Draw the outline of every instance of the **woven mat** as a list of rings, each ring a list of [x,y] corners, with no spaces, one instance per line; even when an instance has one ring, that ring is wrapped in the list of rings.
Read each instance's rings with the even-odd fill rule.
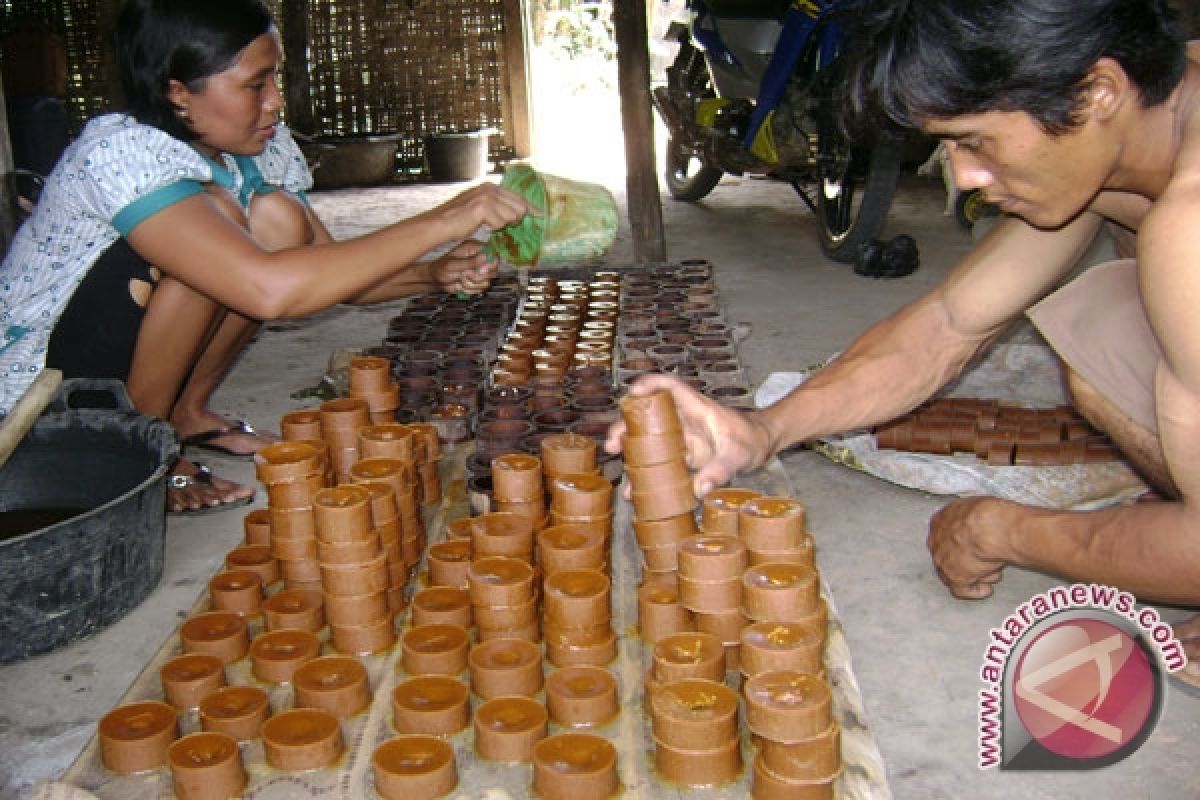
[[[1056,466],[992,466],[969,454],[947,456],[878,448],[874,434],[854,431],[845,435],[829,437],[813,444],[814,449],[838,463],[899,485],[941,495],[966,496],[994,496],[1037,507],[1085,510],[1126,502],[1145,492],[1147,487],[1124,461]],[[1005,403],[1033,407],[1053,407],[1066,402],[1056,357],[1045,344],[1020,342],[994,347],[983,360],[945,390],[947,396],[997,399]],[[802,373],[773,373],[756,392],[756,404],[761,407],[772,403],[805,380],[819,366]]]
[[[748,768],[734,783],[717,788],[683,789],[664,783],[654,772],[650,719],[643,709],[643,675],[650,662],[650,650],[637,636],[636,588],[640,580],[640,557],[630,522],[632,509],[627,501],[618,498],[614,516],[613,589],[613,625],[619,636],[619,658],[608,668],[617,676],[622,710],[614,722],[593,732],[612,740],[618,751],[618,767],[624,798],[686,798],[690,800],[748,797],[750,777]],[[266,765],[261,740],[242,743],[242,755],[251,782],[243,795],[247,800],[284,800],[313,797],[364,800],[375,798],[369,761],[375,746],[396,735],[391,724],[390,700],[393,687],[407,676],[398,667],[400,647],[385,654],[363,658],[375,695],[370,709],[341,723],[348,753],[331,768],[299,773],[282,772]],[[826,669],[834,694],[834,711],[841,724],[844,771],[834,786],[839,799],[886,800],[891,797],[883,762],[867,722],[846,639],[829,587],[822,587],[830,612]],[[119,776],[103,768],[95,736],[58,784],[39,787],[38,800],[81,800],[90,794],[102,800],[159,800],[175,796],[167,768],[136,776]],[[532,772],[529,765],[501,765],[476,757],[470,728],[452,737],[460,783],[452,798],[516,799],[530,797]],[[448,487],[441,505],[426,509],[430,542],[441,540],[444,520],[466,514],[463,465],[467,447],[448,448],[442,462],[443,485]],[[174,631],[132,684],[120,703],[162,698],[158,672],[164,663],[182,652],[178,635]],[[738,483],[765,493],[796,496],[785,471],[776,459]],[[256,684],[247,658],[226,668],[230,684]],[[273,712],[291,707],[290,687],[263,685],[270,693]],[[200,729],[195,712],[180,715],[182,734]],[[742,746],[744,764],[750,765],[754,752],[749,733],[743,729]],[[208,610],[207,595],[198,600],[192,613]],[[400,621],[408,625],[407,611]],[[422,586],[423,576],[412,587]]]

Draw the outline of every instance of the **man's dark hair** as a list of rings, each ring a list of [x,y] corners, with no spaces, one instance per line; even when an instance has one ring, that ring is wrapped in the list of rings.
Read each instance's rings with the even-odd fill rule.
[[[181,140],[190,141],[197,136],[177,114],[178,109],[167,99],[166,93],[171,80],[177,80],[193,91],[202,91],[207,78],[230,67],[247,44],[273,29],[270,14],[259,0],[129,0],[121,10],[115,34],[116,59],[128,112],[141,122],[156,127]]]
[[[922,119],[951,117],[995,111],[1028,112],[1047,133],[1061,134],[1077,126],[1091,68],[1102,57],[1114,58],[1138,89],[1145,107],[1163,102],[1181,80],[1186,62],[1186,49],[1175,11],[1166,0],[870,0],[859,9],[849,72],[849,110],[853,117],[880,115],[903,127],[917,127]]]

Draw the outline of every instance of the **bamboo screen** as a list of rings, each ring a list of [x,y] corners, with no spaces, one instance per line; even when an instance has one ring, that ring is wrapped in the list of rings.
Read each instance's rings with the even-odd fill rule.
[[[65,100],[72,133],[77,133],[87,119],[112,108],[116,82],[112,71],[110,48],[113,0],[0,0],[0,38],[14,37],[10,42],[19,46],[15,50],[22,58],[29,58],[32,51],[21,52],[24,47],[44,47],[54,42],[65,50],[66,73]],[[6,71],[39,70],[33,64],[6,65]],[[44,82],[39,74],[28,79],[35,83]]]
[[[502,0],[306,0],[306,11],[309,114],[313,129],[301,131],[325,139],[381,133],[400,134],[399,158],[409,167],[418,171],[423,160],[423,138],[431,133],[492,127],[504,130],[504,96],[507,90],[501,42],[504,30]],[[65,45],[68,77],[65,98],[74,134],[90,116],[112,109],[117,101],[108,45],[120,0],[0,0],[0,37],[22,32],[50,33]],[[267,0],[268,7],[280,20],[281,0]],[[287,19],[279,27],[288,31]]]
[[[501,0],[339,0],[331,3],[311,0],[308,20],[309,38],[308,66],[314,134],[322,137],[388,133],[401,134],[400,157],[405,164],[419,164],[423,155],[422,139],[426,134],[491,127],[503,130],[503,100],[506,87],[502,49],[503,21]]]

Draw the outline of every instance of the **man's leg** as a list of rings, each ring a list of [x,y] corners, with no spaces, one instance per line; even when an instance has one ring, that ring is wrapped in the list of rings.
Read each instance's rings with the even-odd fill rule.
[[[1106,433],[1138,472],[1163,500],[1176,500],[1181,496],[1167,469],[1155,425],[1154,374],[1163,355],[1145,317],[1140,297],[1135,261],[1128,259],[1094,266],[1029,311],[1028,315],[1064,362],[1064,382],[1078,411],[1098,429]],[[1181,677],[1200,686],[1200,616],[1175,626],[1176,633],[1193,663]],[[1127,232],[1113,228],[1119,252],[1133,253],[1133,242]]]
[[[1166,467],[1160,441],[1157,434],[1143,427],[1105,398],[1073,370],[1064,366],[1065,383],[1074,406],[1094,427],[1108,435],[1124,456],[1154,490],[1167,499],[1178,500],[1180,495]]]
[[[1175,637],[1181,642],[1189,663],[1177,674],[1180,679],[1196,687],[1200,687],[1200,614],[1182,622],[1172,625]]]
[[[1126,458],[1157,493],[1167,500],[1177,500],[1181,496],[1166,468],[1159,437],[1142,427],[1110,403],[1073,371],[1065,369],[1066,383],[1076,409],[1098,429],[1104,431],[1120,449]],[[1200,688],[1200,614],[1173,626],[1175,635],[1183,647],[1189,663],[1179,674],[1180,679]]]

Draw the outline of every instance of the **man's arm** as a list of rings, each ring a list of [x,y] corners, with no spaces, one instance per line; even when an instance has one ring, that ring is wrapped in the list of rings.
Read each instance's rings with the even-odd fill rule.
[[[1180,494],[1178,502],[1145,502],[1088,512],[1035,509],[996,499],[978,499],[953,503],[932,519],[929,546],[940,575],[956,596],[974,598],[987,596],[1005,564],[1023,566],[1072,580],[1109,584],[1131,592],[1146,601],[1200,605],[1200,461],[1195,457],[1200,448],[1200,331],[1195,310],[1200,306],[1200,232],[1194,222],[1200,218],[1200,178],[1173,181],[1139,229],[1139,284],[1149,320],[1165,353],[1155,383],[1157,419],[1165,466]],[[1191,175],[1200,176],[1200,148],[1192,155]],[[1179,159],[1180,172],[1189,172],[1186,151]]]
[[[869,329],[840,356],[787,397],[757,415],[768,432],[770,445],[764,457],[797,442],[887,421],[915,407],[959,374],[972,358],[1073,268],[1099,231],[1101,219],[1087,213],[1064,228],[1051,232],[1038,230],[1015,218],[1002,219],[940,286],[897,313]]]
[[[1015,218],[1003,218],[941,285],[893,316],[871,327],[832,363],[777,403],[759,412],[740,413],[713,403],[669,376],[646,376],[631,388],[638,395],[662,388],[671,391],[684,425],[689,464],[696,469],[694,488],[699,496],[731,480],[737,472],[758,467],[773,454],[794,443],[891,420],[924,401],[962,370],[969,360],[1072,269],[1097,234],[1102,219],[1089,213],[1056,232],[1040,231]],[[611,452],[618,452],[625,427],[620,421],[611,428],[605,446]]]

